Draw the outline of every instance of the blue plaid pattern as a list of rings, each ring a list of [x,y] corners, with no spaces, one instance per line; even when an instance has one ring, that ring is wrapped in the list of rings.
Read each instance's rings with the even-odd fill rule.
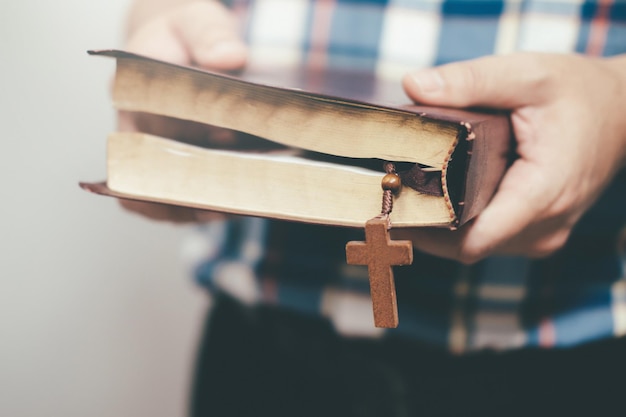
[[[626,221],[626,173],[622,173],[592,210],[581,221],[566,248],[550,258],[534,261],[517,257],[495,257],[470,267],[418,254],[412,267],[395,268],[401,324],[398,329],[384,331],[373,327],[366,268],[345,265],[345,242],[363,237],[361,231],[243,218],[212,224],[197,231],[212,250],[196,269],[198,282],[210,289],[227,291],[246,302],[273,303],[305,313],[326,316],[343,334],[376,337],[393,334],[414,338],[458,352],[489,348],[501,349],[528,346],[569,346],[592,340],[626,334],[626,285],[624,248],[618,250],[617,237]],[[409,70],[487,55],[509,53],[517,50],[612,55],[626,52],[626,1],[536,0],[232,0],[231,5],[245,23],[245,36],[251,48],[251,62],[268,60],[283,65],[370,69],[380,76],[396,80]]]

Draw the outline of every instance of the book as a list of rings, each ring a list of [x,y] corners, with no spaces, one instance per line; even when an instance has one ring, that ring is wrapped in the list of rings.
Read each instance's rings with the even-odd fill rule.
[[[90,51],[90,54],[116,58],[117,62],[112,95],[115,108],[122,111],[157,115],[231,130],[244,139],[253,138],[272,145],[227,149],[214,147],[211,143],[186,143],[175,137],[164,137],[148,132],[114,132],[108,138],[107,183],[81,184],[87,190],[118,197],[224,212],[331,225],[361,227],[380,212],[384,160],[393,162],[402,180],[402,190],[395,198],[391,217],[394,227],[434,226],[455,228],[473,218],[486,206],[511,160],[513,144],[510,122],[507,113],[450,109],[416,106],[402,95],[400,82],[386,82],[369,73],[323,72],[300,69],[250,68],[239,74],[222,74],[172,64],[117,50]]]

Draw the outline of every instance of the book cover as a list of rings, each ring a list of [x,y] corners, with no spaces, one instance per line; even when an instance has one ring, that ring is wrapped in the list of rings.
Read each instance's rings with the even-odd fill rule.
[[[513,141],[508,114],[499,112],[462,110],[415,106],[403,95],[400,81],[381,80],[369,73],[327,72],[277,68],[250,68],[240,74],[222,74],[176,65],[121,51],[107,50],[90,53],[116,58],[117,64],[112,100],[118,110],[155,114],[233,130],[267,140],[289,151],[289,158],[274,149],[270,152],[252,154],[239,150],[219,150],[176,142],[177,137],[163,138],[148,134],[121,132],[113,133],[109,140],[108,179],[106,184],[82,184],[89,190],[114,196],[236,213],[299,221],[360,227],[379,208],[383,160],[396,163],[404,185],[397,198],[393,214],[394,227],[423,226],[457,227],[477,215],[492,197],[513,155]]]

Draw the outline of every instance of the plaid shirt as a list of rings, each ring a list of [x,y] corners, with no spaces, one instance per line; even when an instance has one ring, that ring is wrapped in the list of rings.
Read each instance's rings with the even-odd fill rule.
[[[527,346],[569,346],[592,340],[626,334],[626,285],[624,248],[618,249],[619,231],[626,222],[626,175],[623,171],[592,210],[581,220],[566,247],[548,259],[532,260],[519,257],[494,257],[467,268],[454,262],[417,254],[413,266],[395,269],[400,321],[398,330],[374,329],[366,267],[346,266],[344,246],[348,240],[362,240],[364,232],[243,217],[200,227],[188,250],[205,255],[196,269],[197,280],[209,289],[227,291],[247,303],[264,302],[330,318],[339,332],[348,335],[378,337],[391,334],[414,338],[458,352],[487,348],[506,349]],[[398,80],[406,71],[485,55],[507,53],[515,50],[612,55],[626,52],[626,1],[538,0],[360,0],[232,0],[230,5],[242,17],[251,49],[251,60],[271,60],[274,64],[370,69],[380,76]]]

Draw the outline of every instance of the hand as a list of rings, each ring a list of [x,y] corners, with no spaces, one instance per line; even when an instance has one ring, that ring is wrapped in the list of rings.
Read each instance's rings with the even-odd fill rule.
[[[192,65],[211,70],[225,71],[241,69],[246,64],[247,50],[245,45],[238,36],[237,23],[230,11],[216,1],[203,0],[184,3],[154,14],[147,19],[143,19],[145,12],[139,17],[137,9],[131,17],[131,25],[126,50],[181,65]],[[195,143],[210,142],[223,146],[232,145],[237,140],[230,131],[197,123],[148,114],[120,112],[118,116],[119,129],[126,131],[137,131],[175,138]],[[125,208],[154,220],[164,220],[176,222],[196,222],[209,221],[223,216],[217,213],[181,207],[134,201],[120,200],[121,205]]]
[[[416,247],[428,253],[472,263],[496,253],[518,254],[533,257],[547,256],[563,246],[575,224],[619,170],[626,165],[626,57],[603,59],[572,55],[556,55],[521,53],[508,56],[496,56],[442,66],[407,75],[404,80],[405,90],[412,99],[423,104],[456,107],[477,106],[512,110],[511,118],[517,142],[519,159],[509,169],[490,204],[476,219],[457,231],[427,229],[395,232],[400,236],[413,240]]]
[[[131,16],[131,21],[136,24],[131,25],[126,47],[128,51],[137,53],[181,65],[192,65],[208,69],[227,71],[241,69],[245,64],[247,56],[246,46],[238,35],[238,25],[231,12],[215,0],[190,1],[166,10],[146,20]]]

